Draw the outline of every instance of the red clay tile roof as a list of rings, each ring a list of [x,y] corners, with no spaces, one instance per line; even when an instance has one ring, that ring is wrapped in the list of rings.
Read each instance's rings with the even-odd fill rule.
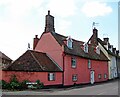
[[[61,46],[64,45],[64,51],[67,55],[68,54],[75,56],[78,56],[90,59],[99,60],[108,61],[108,59],[101,51],[100,55],[95,52],[92,46],[89,46],[89,52],[87,53],[85,53],[81,47],[81,44],[82,46],[84,42],[73,39],[73,49],[69,49],[65,43],[64,44],[64,40],[66,40],[67,36],[64,36],[57,33],[51,33],[56,40]]]
[[[38,52],[36,51],[29,50],[27,51],[15,61],[13,62],[15,63],[13,63],[7,67],[8,68],[4,70],[15,71],[27,71],[31,72],[33,71],[38,72],[42,71],[49,72],[61,72],[62,70],[49,56],[45,53]]]
[[[11,59],[6,55],[0,51],[0,57],[1,59],[5,59],[11,61],[13,60]]]

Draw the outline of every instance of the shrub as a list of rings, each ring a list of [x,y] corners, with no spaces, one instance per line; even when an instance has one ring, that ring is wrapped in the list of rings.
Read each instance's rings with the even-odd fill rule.
[[[40,80],[36,80],[37,84],[37,89],[40,89],[44,87],[44,85],[41,81],[40,83]]]
[[[44,88],[44,85],[41,81],[40,88]]]
[[[15,75],[12,75],[10,79],[10,81],[8,84],[6,81],[2,80],[0,82],[0,86],[2,86],[2,89],[9,89],[16,90],[19,89],[17,90],[27,89],[28,87],[28,85],[25,83],[30,82],[29,80],[25,80],[20,83]],[[38,84],[30,85],[29,86],[29,88],[34,89],[40,89],[44,87],[44,85],[41,81],[40,83],[40,80],[36,80],[36,83]]]
[[[10,81],[9,85],[10,83],[10,88],[14,90],[15,89],[20,89],[21,87],[21,83],[19,83],[19,82],[15,75],[12,75]]]
[[[21,88],[23,89],[27,89],[27,87],[26,83],[30,81],[28,80],[23,80],[25,81],[21,82]]]
[[[7,81],[2,80],[1,82],[0,80],[0,86],[2,86],[2,89],[9,89],[10,87],[9,83],[5,82]]]

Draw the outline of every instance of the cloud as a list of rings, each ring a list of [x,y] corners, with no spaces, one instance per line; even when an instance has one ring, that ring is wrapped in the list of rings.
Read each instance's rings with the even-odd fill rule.
[[[77,7],[76,8],[75,0],[50,0],[48,4],[47,3],[47,8],[51,10],[53,13],[62,17],[66,17],[74,15],[76,11]]]
[[[42,4],[44,0],[33,0],[35,1],[31,0],[0,0],[0,5],[2,5],[6,6],[6,7],[8,11],[6,12],[10,15],[8,16],[11,16],[11,18],[15,18],[22,17],[24,15],[28,14],[28,13],[31,9],[40,7]]]
[[[87,17],[91,17],[104,16],[112,12],[112,8],[109,6],[106,5],[108,4],[96,1],[92,1],[94,2],[86,2],[83,6],[81,10]]]
[[[66,34],[68,30],[68,27],[69,29],[72,24],[70,21],[63,19],[59,19],[57,25],[56,29],[57,27],[56,31],[58,31],[59,32],[56,32],[64,35],[66,35]]]
[[[32,40],[35,34],[39,32],[40,32],[40,28],[36,28],[41,25],[34,22],[36,22],[35,19],[36,15],[31,15],[32,10],[35,9],[37,10],[38,9],[41,7],[44,0],[34,0],[34,3],[33,0],[0,0],[0,18],[0,33],[2,37],[0,38],[0,42],[1,46],[0,50],[4,52],[13,59],[15,59],[19,57],[26,49],[27,51],[27,46],[28,42],[32,43]],[[28,21],[25,19],[28,18]],[[34,25],[35,24],[37,25]]]

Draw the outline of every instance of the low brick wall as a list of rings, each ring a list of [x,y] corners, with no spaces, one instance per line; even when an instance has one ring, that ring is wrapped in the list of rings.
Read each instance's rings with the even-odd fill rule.
[[[58,85],[62,84],[62,72],[56,72],[55,75],[55,81],[48,81],[48,72],[22,72],[8,71],[1,71],[2,73],[2,77],[0,77],[0,80],[6,80],[4,81],[9,82],[12,75],[16,75],[17,79],[21,82],[24,80],[28,80],[32,82],[36,82],[34,81],[39,80],[45,84],[43,85]]]

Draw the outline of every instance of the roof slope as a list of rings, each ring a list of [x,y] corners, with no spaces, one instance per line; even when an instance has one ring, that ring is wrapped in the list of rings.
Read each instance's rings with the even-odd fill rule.
[[[0,57],[1,59],[5,59],[11,61],[13,60],[11,59],[6,55],[0,51]]]
[[[8,66],[6,70],[15,71],[32,71],[30,72],[34,71],[38,72],[42,71],[46,71],[49,72],[49,71],[53,72],[62,71],[60,67],[48,56],[47,55],[46,53],[36,52],[38,51],[27,50],[29,51],[27,51],[15,61],[15,62]]]
[[[99,38],[97,39],[98,41],[108,53],[109,54],[113,56],[120,57],[118,55],[110,51],[109,49],[107,50],[104,45],[105,45],[105,42],[103,41]],[[108,45],[110,45],[109,43]]]
[[[69,54],[82,57],[91,59],[98,60],[108,61],[108,59],[101,51],[100,55],[95,52],[93,47],[91,46],[89,46],[89,52],[87,53],[85,53],[81,46],[85,43],[84,42],[73,39],[73,49],[69,49],[65,43],[63,42],[66,40],[67,36],[64,36],[57,33],[51,33],[56,40],[61,46],[64,45],[64,52],[67,54]]]

